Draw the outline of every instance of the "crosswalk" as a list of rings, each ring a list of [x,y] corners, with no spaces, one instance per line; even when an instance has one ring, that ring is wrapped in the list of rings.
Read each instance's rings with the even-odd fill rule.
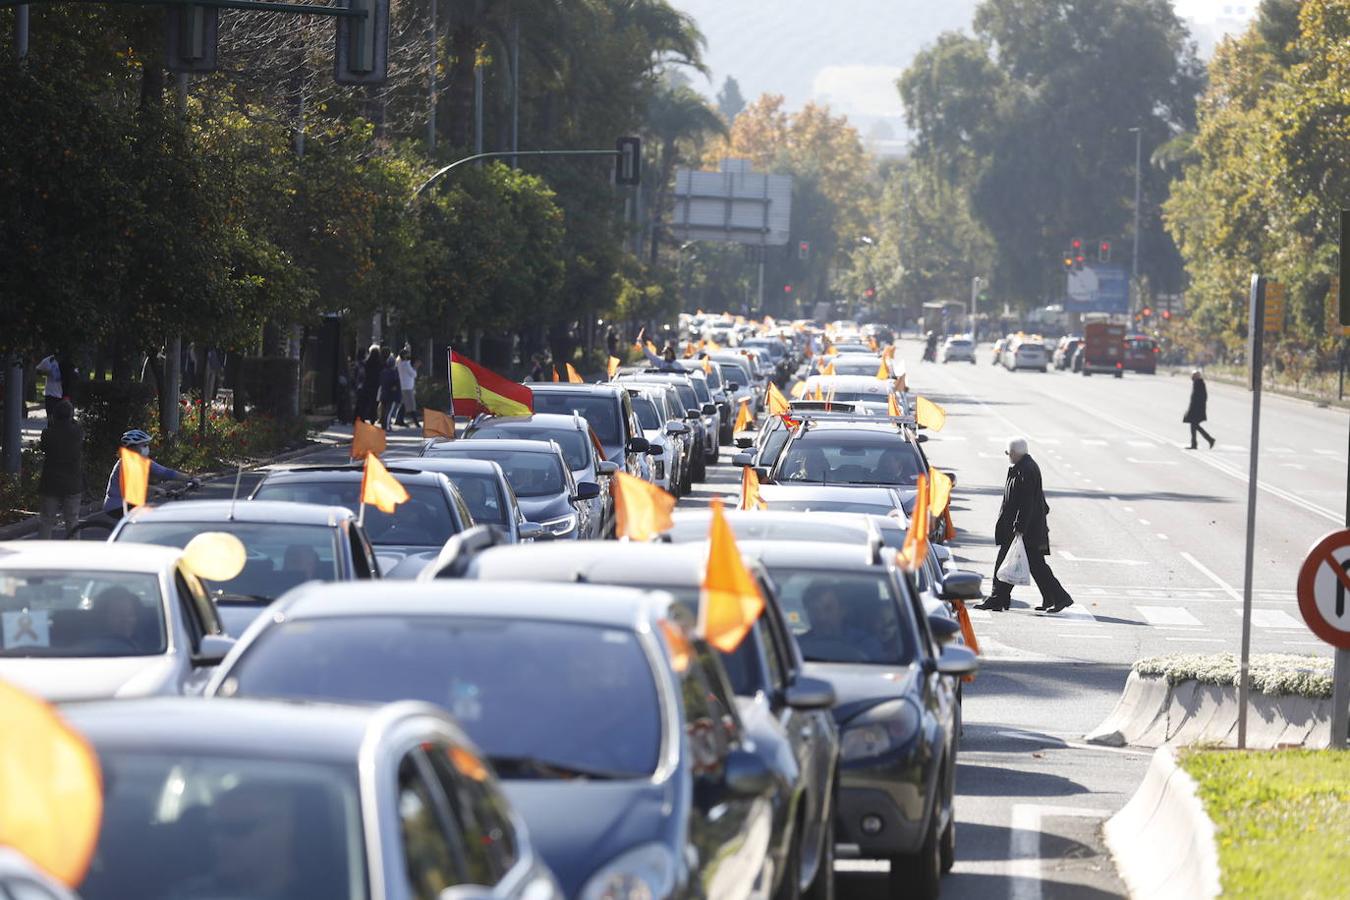
[[[1125,447],[1137,450],[1173,448],[1183,445],[1187,439],[1185,434],[1179,434],[1175,442],[1135,438],[1125,439],[1119,432],[1079,433],[1037,433],[1031,437],[1031,444],[1057,448],[1074,446],[1095,448],[1110,447]],[[1262,455],[1287,456],[1314,454],[1323,461],[1337,461],[1344,462],[1346,458],[1344,448],[1299,448],[1277,445],[1262,446]],[[1230,455],[1247,454],[1248,446],[1224,441],[1217,445],[1213,452]],[[1003,433],[988,433],[976,436],[973,440],[993,443],[1006,443],[1010,435]],[[967,436],[933,436],[934,441],[967,441]]]

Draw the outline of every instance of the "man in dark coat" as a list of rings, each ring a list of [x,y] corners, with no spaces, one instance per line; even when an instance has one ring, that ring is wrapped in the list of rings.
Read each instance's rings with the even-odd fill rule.
[[[51,537],[58,511],[62,514],[67,533],[78,521],[83,491],[83,447],[84,435],[82,427],[73,417],[73,408],[69,400],[59,399],[53,406],[50,419],[40,438],[40,445],[43,452],[43,466],[39,481],[39,539],[47,540]]]
[[[995,539],[999,547],[994,569],[996,574],[1003,562],[1015,537],[1022,536],[1028,559],[1031,576],[1044,600],[1037,610],[1056,613],[1072,605],[1073,600],[1052,572],[1046,560],[1050,551],[1047,518],[1049,507],[1045,500],[1040,469],[1029,454],[1026,439],[1011,440],[1007,451],[1011,464],[1008,470],[1002,504],[995,527]],[[1010,607],[1012,584],[999,580],[995,574],[991,596],[977,608],[1004,612]]]
[[[1207,388],[1201,370],[1197,368],[1192,371],[1192,390],[1188,408],[1183,418],[1183,422],[1190,424],[1190,446],[1186,449],[1197,449],[1197,433],[1205,438],[1212,450],[1217,440],[1200,426],[1207,419]]]

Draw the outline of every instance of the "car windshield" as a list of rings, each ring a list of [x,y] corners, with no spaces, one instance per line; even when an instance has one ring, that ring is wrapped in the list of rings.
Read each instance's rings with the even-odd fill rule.
[[[470,431],[465,437],[469,439],[499,439],[552,440],[558,444],[570,469],[575,470],[585,469],[591,465],[590,441],[587,435],[573,428],[513,427],[509,425],[486,425]]]
[[[522,497],[550,496],[563,493],[567,485],[561,459],[554,453],[495,448],[486,442],[480,447],[472,446],[473,442],[458,442],[438,451],[430,451],[428,455],[452,455],[475,459],[498,462],[517,496]]]
[[[714,391],[721,389],[722,385],[722,380],[716,365],[712,365],[708,369],[704,370],[707,384],[710,389]]]
[[[735,362],[718,362],[723,369],[729,382],[734,382],[738,385],[738,389],[745,389],[749,387],[752,380],[747,369],[740,364]]]
[[[759,660],[759,646],[765,643],[761,624],[757,621],[754,627],[755,640],[742,640],[731,653],[717,651],[726,671],[733,693],[740,696],[754,696],[757,692],[768,689]],[[653,583],[645,587],[667,591],[697,616],[703,593],[699,587],[674,585],[667,583]],[[707,540],[707,525],[702,529],[702,539]]]
[[[292,587],[310,580],[333,581],[338,579],[337,532],[325,526],[242,522],[171,522],[137,521],[127,523],[118,533],[118,540],[183,548],[194,537],[203,531],[225,531],[237,537],[245,546],[248,555],[243,570],[234,578],[227,581],[203,581],[211,591],[221,593],[218,599],[228,602],[268,603]]]
[[[766,500],[766,505],[774,511],[829,512],[844,512],[874,515],[889,515],[895,511],[895,507],[881,504],[870,500],[795,498],[789,492],[781,496],[776,496]]]
[[[874,376],[881,364],[880,360],[869,362],[863,361],[835,362],[835,373],[842,376]]]
[[[618,401],[610,396],[576,393],[535,391],[533,400],[535,413],[572,414],[580,415],[589,423],[603,445],[613,447],[621,444],[620,409]]]
[[[790,567],[773,567],[772,574],[779,588],[779,598],[789,626],[796,635],[805,660],[822,662],[851,662],[888,665],[906,665],[914,661],[917,643],[912,625],[903,617],[889,577],[885,574],[847,574],[834,570],[824,571]]]
[[[167,650],[166,629],[162,598],[157,575],[143,573],[67,570],[0,569],[0,658],[39,657],[120,657],[160,655]]]
[[[659,430],[662,426],[662,420],[653,401],[644,397],[633,397],[631,402],[641,428],[645,430]]]
[[[780,518],[755,514],[731,516],[727,519],[737,540],[766,540],[865,544],[869,534],[866,528],[840,524],[836,522],[815,522],[809,517]],[[673,528],[664,533],[675,543],[703,542],[708,539],[709,521],[701,516],[676,519]]]
[[[445,474],[456,487],[473,517],[475,524],[507,525],[506,505],[497,479],[488,475],[462,474],[458,473],[452,474]]]
[[[924,468],[916,448],[903,439],[883,436],[841,439],[844,433],[840,431],[810,433],[790,443],[778,468],[777,480],[832,484],[915,485]]]
[[[515,770],[512,760],[543,760],[552,768],[624,778],[650,777],[657,765],[663,725],[653,670],[637,637],[629,630],[581,624],[487,618],[366,616],[289,622],[267,629],[237,662],[225,684],[237,695],[384,703],[404,699],[424,700],[446,709],[493,759],[503,778],[541,776],[540,768]]]
[[[134,752],[105,749],[99,753],[104,785],[103,826],[88,874],[78,889],[83,900],[125,900],[129,898],[284,898],[288,900],[354,900],[367,896],[361,819],[354,763],[351,767],[261,759],[189,755],[182,752]]]
[[[457,531],[448,499],[442,489],[436,485],[403,483],[411,499],[396,506],[394,513],[385,513],[367,503],[364,515],[364,527],[372,545],[441,546]],[[360,512],[360,480],[305,480],[263,481],[252,499],[284,501],[346,507],[353,512]]]

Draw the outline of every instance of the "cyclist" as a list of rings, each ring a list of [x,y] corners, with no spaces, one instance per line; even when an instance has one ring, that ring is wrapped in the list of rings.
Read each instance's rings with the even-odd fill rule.
[[[105,493],[103,513],[121,513],[123,502],[120,479],[120,469],[121,463],[120,458],[112,469]],[[158,464],[152,460],[150,464],[150,479],[152,483],[165,480],[187,481],[189,487],[196,487],[198,483],[192,476]],[[133,429],[124,433],[120,440],[121,446],[137,451],[148,458],[151,439],[151,435],[140,429]]]

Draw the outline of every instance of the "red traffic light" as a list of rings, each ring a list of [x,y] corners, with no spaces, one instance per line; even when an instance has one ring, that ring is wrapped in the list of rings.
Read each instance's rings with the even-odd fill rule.
[[[1140,311],[1143,317],[1147,318],[1152,316],[1152,311],[1150,307],[1145,307]]]
[[[1081,239],[1075,238],[1071,240],[1071,247],[1075,255],[1081,251],[1083,243]]]
[[[865,297],[871,298],[875,295],[875,291],[871,288],[867,288],[864,293]]]
[[[1171,316],[1170,310],[1162,310],[1161,317],[1165,320],[1170,320]]]
[[[1110,260],[1111,252],[1111,243],[1107,240],[1103,240],[1099,242],[1098,251],[1098,259],[1102,262],[1106,262]]]
[[[786,284],[784,287],[784,292],[789,294],[793,292],[793,288],[791,284]]]

